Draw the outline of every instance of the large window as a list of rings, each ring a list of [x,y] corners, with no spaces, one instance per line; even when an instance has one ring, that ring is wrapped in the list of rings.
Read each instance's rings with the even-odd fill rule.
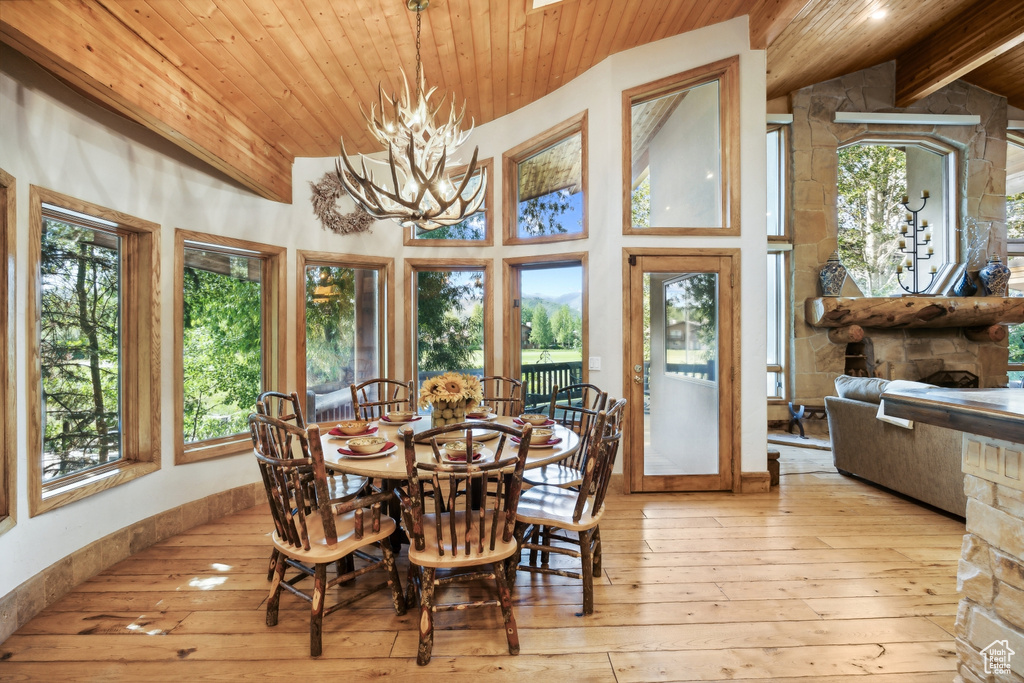
[[[954,228],[955,222],[955,155],[951,150],[931,140],[902,141],[869,139],[838,149],[838,239],[839,255],[849,274],[865,296],[891,296],[911,291],[933,293],[941,292],[958,258]],[[908,222],[908,210],[919,211],[916,226]],[[916,239],[917,264],[911,254]]]
[[[32,186],[29,249],[35,291],[29,297],[29,321],[39,321],[31,332],[29,375],[30,413],[29,442],[35,452],[30,461],[30,510],[33,515],[157,469],[159,462],[159,426],[158,281],[157,226],[150,223]]]
[[[279,389],[281,297],[279,287],[284,249],[251,242],[180,230],[176,232],[176,277],[175,297],[177,334],[176,373],[182,387],[177,412],[178,419],[176,463],[186,463],[245,450],[249,442],[247,419],[261,390]]]
[[[738,57],[721,61],[637,87],[623,92],[623,234],[681,234],[739,235]]]
[[[789,241],[787,196],[786,192],[788,164],[788,128],[780,126],[771,126],[767,132],[767,225],[768,243],[767,266],[767,336],[767,398],[771,401],[786,401],[788,384],[786,372],[788,354],[787,341],[789,336],[788,253],[793,247]]]
[[[10,265],[14,263],[16,234],[15,179],[0,168],[0,390],[3,394],[0,404],[3,413],[0,417],[0,476],[0,534],[13,526],[16,519],[15,486],[16,448],[15,420],[16,414],[14,365],[15,351],[15,297],[14,272]]]
[[[492,266],[489,260],[470,259],[447,261],[442,264],[435,261],[406,259],[406,281],[412,303],[406,323],[406,332],[408,340],[406,365],[418,387],[426,378],[448,371],[454,371],[478,375],[490,374],[492,363],[492,296],[490,285]]]
[[[480,209],[456,224],[431,230],[424,230],[414,227],[405,231],[404,242],[406,246],[493,246],[493,184],[495,180],[493,169],[493,159],[487,159],[478,163],[478,170],[467,186],[464,195],[471,195],[475,192],[482,174],[487,177],[487,184],[484,190],[485,196],[484,202]],[[457,167],[451,170],[452,182],[457,183],[462,181],[467,167]]]
[[[1009,296],[1016,297],[1024,296],[1024,135],[1015,138],[1008,144],[1007,155],[1006,207],[1007,225],[1007,247],[1008,265],[1011,269]],[[1024,323],[1009,326],[1009,347],[1008,370],[1010,386],[1024,387]]]
[[[587,206],[587,112],[578,115],[505,153],[503,160],[503,184],[505,224],[504,243],[509,244],[558,241],[587,238],[588,233]]]
[[[536,257],[520,257],[504,260],[505,297],[508,301],[505,308],[505,375],[519,378],[524,382],[523,397],[528,410],[542,410],[549,400],[552,386],[588,381],[588,372],[584,360],[587,356],[587,253],[573,253]]]
[[[307,420],[315,422],[353,417],[350,385],[381,376],[393,377],[394,361],[388,342],[393,336],[393,259],[306,252],[299,252],[298,348],[306,351],[300,355],[299,386],[304,395]]]

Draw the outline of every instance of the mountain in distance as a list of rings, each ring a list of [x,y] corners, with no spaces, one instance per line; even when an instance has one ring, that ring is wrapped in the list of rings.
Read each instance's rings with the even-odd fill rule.
[[[522,303],[523,310],[532,310],[540,302],[551,317],[562,305],[568,305],[571,311],[579,318],[582,314],[582,298],[581,293],[574,293],[570,292],[556,297],[550,297],[538,294],[527,294],[523,296]]]

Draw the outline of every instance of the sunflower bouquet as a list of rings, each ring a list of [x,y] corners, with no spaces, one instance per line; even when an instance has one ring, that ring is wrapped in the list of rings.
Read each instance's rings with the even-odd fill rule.
[[[473,407],[482,400],[482,387],[478,377],[452,372],[448,372],[425,380],[421,385],[419,395],[419,404],[420,408],[433,407],[432,423],[436,425],[459,422],[464,419],[466,410]]]

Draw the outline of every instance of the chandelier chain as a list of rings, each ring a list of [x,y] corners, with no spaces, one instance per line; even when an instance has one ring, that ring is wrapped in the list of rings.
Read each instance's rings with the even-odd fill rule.
[[[418,95],[422,92],[421,87],[421,26],[422,10],[417,9],[416,14],[417,23],[416,28],[416,75],[415,80],[417,93]]]

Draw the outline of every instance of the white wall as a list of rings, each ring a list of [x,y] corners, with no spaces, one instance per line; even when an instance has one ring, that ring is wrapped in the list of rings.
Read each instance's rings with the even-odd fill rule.
[[[36,184],[161,224],[163,459],[161,471],[34,518],[28,517],[25,371],[25,327],[17,330],[18,437],[17,526],[0,538],[0,556],[5,558],[0,595],[69,553],[124,526],[210,493],[258,480],[250,455],[242,455],[179,467],[173,466],[173,303],[173,230],[177,227],[287,246],[287,329],[295,330],[295,251],[302,249],[396,257],[396,338],[404,339],[402,257],[481,257],[494,259],[496,320],[501,321],[501,257],[588,250],[590,262],[590,355],[602,357],[602,371],[591,372],[591,380],[617,397],[622,395],[622,289],[621,256],[623,247],[742,247],[741,302],[742,470],[766,470],[766,404],[764,394],[765,330],[765,53],[749,51],[745,17],[615,55],[543,99],[475,130],[471,143],[480,145],[480,158],[495,157],[495,217],[501,216],[501,152],[584,110],[589,110],[589,239],[544,246],[457,248],[404,247],[398,226],[379,222],[370,233],[342,237],[323,231],[311,212],[308,183],[334,167],[334,159],[297,159],[294,166],[292,206],[261,200],[153,135],[76,96],[30,62],[4,48],[0,68],[0,166],[17,180],[18,231],[16,283],[18,321],[25,319],[28,276],[22,266],[27,260],[28,185]],[[621,236],[621,90],[736,54],[740,54],[742,236],[726,238]],[[404,374],[403,344],[395,343],[398,374]],[[286,355],[294,358],[294,340],[290,334]],[[501,369],[503,358],[498,348],[494,366]],[[287,380],[294,383],[294,366]]]

